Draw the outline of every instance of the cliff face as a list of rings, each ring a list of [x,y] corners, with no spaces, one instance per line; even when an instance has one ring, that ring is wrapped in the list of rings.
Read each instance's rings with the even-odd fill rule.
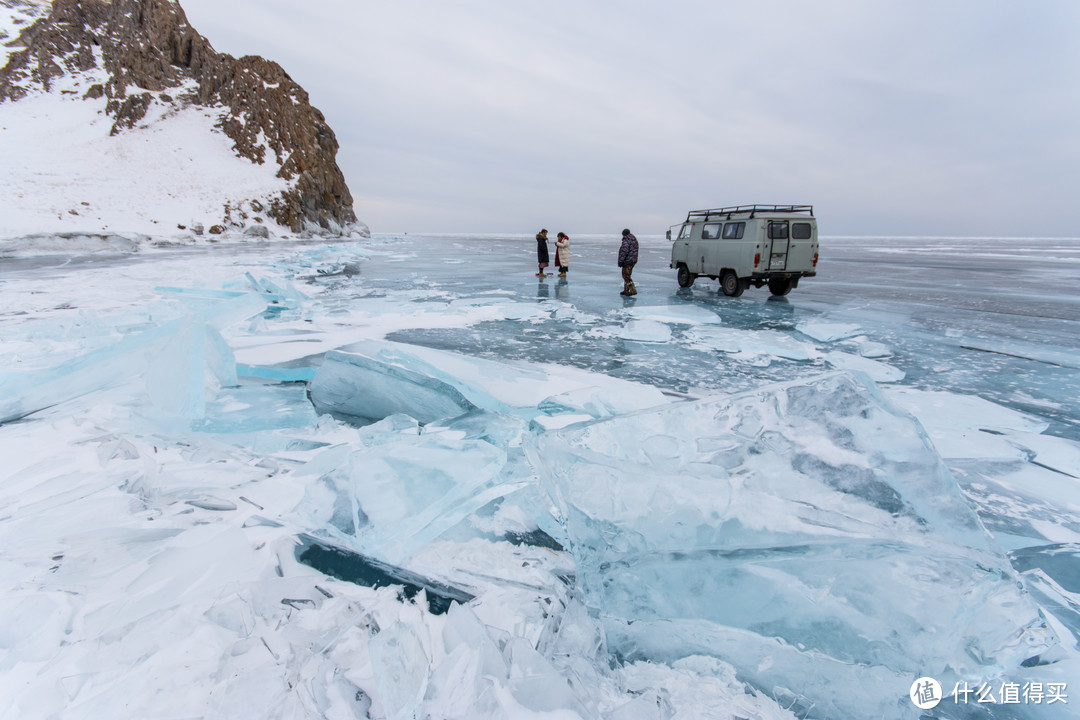
[[[38,89],[49,91],[57,79],[66,75],[97,72],[104,81],[95,83],[82,96],[89,101],[104,101],[114,136],[138,125],[157,102],[171,107],[195,104],[217,113],[216,126],[233,142],[234,153],[257,164],[272,163],[279,178],[288,181],[288,189],[270,201],[265,213],[296,233],[314,225],[334,232],[355,221],[352,197],[336,161],[337,139],[320,111],[310,105],[307,93],[277,64],[254,55],[237,58],[215,51],[207,40],[188,24],[184,11],[175,0],[53,0],[51,14],[23,30],[16,42],[24,48],[11,54],[6,66],[0,70],[0,102],[15,101]],[[239,222],[225,206],[223,222]]]

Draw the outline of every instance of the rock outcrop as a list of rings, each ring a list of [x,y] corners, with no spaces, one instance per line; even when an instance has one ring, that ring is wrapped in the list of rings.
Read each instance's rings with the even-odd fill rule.
[[[289,189],[269,201],[264,213],[295,232],[318,227],[335,233],[355,221],[352,197],[336,161],[337,139],[320,111],[310,105],[308,95],[278,64],[257,56],[234,57],[216,52],[208,41],[191,27],[181,6],[173,0],[53,0],[51,14],[26,28],[15,42],[24,48],[10,55],[7,65],[0,70],[0,102],[16,101],[38,88],[48,91],[57,78],[69,74],[104,70],[102,83],[96,83],[82,96],[87,100],[105,101],[105,110],[113,120],[112,134],[120,134],[140,123],[155,103],[204,105],[218,114],[217,126],[233,143],[234,152],[256,164],[272,163],[278,167],[277,176],[287,181]],[[229,214],[245,210],[225,206],[223,221],[239,222]]]

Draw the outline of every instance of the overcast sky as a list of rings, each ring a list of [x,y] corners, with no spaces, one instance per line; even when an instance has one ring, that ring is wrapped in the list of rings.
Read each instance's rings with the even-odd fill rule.
[[[1074,210],[1080,202],[1080,3],[1075,0],[834,0],[665,1],[371,0],[181,0],[191,23],[221,52],[262,55],[280,63],[310,94],[340,140],[338,159],[355,199],[355,212],[377,232],[534,232],[541,226],[570,233],[617,232],[627,225],[640,234],[661,233],[692,209],[749,203],[814,204],[822,234],[915,235],[1080,236]]]

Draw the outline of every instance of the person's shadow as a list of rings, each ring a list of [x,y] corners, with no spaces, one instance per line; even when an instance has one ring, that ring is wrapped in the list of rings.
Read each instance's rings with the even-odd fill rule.
[[[560,278],[556,284],[555,291],[556,298],[565,301],[569,297],[568,286],[568,282],[566,278]]]
[[[544,276],[539,279],[538,285],[537,298],[550,298],[550,287],[546,284]]]

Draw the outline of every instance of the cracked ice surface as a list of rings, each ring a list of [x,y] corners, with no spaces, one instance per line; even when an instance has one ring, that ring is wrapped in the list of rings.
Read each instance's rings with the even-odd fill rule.
[[[832,715],[896,714],[895,701],[876,702],[869,693],[835,696],[828,687],[875,687],[874,695],[902,697],[914,672],[957,681],[1007,670],[1054,645],[1057,640],[1018,585],[1008,561],[996,548],[914,420],[885,406],[874,390],[842,374],[616,418],[537,437],[534,451],[565,518],[588,606],[603,619],[610,650],[628,658],[670,661],[693,654],[711,654],[730,662],[761,687],[799,687],[808,702]],[[959,608],[947,598],[966,597]]]
[[[821,275],[782,299],[751,289],[736,301],[704,281],[679,290],[666,266],[667,243],[643,235],[637,298],[621,300],[611,238],[576,237],[573,273],[556,281],[532,277],[532,237],[374,238],[361,243],[141,251],[135,255],[6,260],[0,271],[0,404],[9,420],[0,425],[0,717],[523,718],[727,718],[916,717],[906,687],[920,674],[995,683],[1073,681],[1080,630],[1080,447],[1075,292],[1040,296],[1031,287],[1070,287],[1071,249],[1043,243],[1029,290],[958,288],[974,246],[950,269],[909,272],[902,247],[881,264],[871,242],[830,240],[861,272],[850,284],[824,253]],[[385,571],[378,583],[315,563],[303,552],[312,542]],[[1038,720],[1076,716],[1061,703],[1005,709]],[[928,240],[913,248],[918,266],[928,252],[948,267],[951,250]],[[939,716],[965,719],[978,710],[946,703]],[[435,594],[459,600],[436,612]]]

